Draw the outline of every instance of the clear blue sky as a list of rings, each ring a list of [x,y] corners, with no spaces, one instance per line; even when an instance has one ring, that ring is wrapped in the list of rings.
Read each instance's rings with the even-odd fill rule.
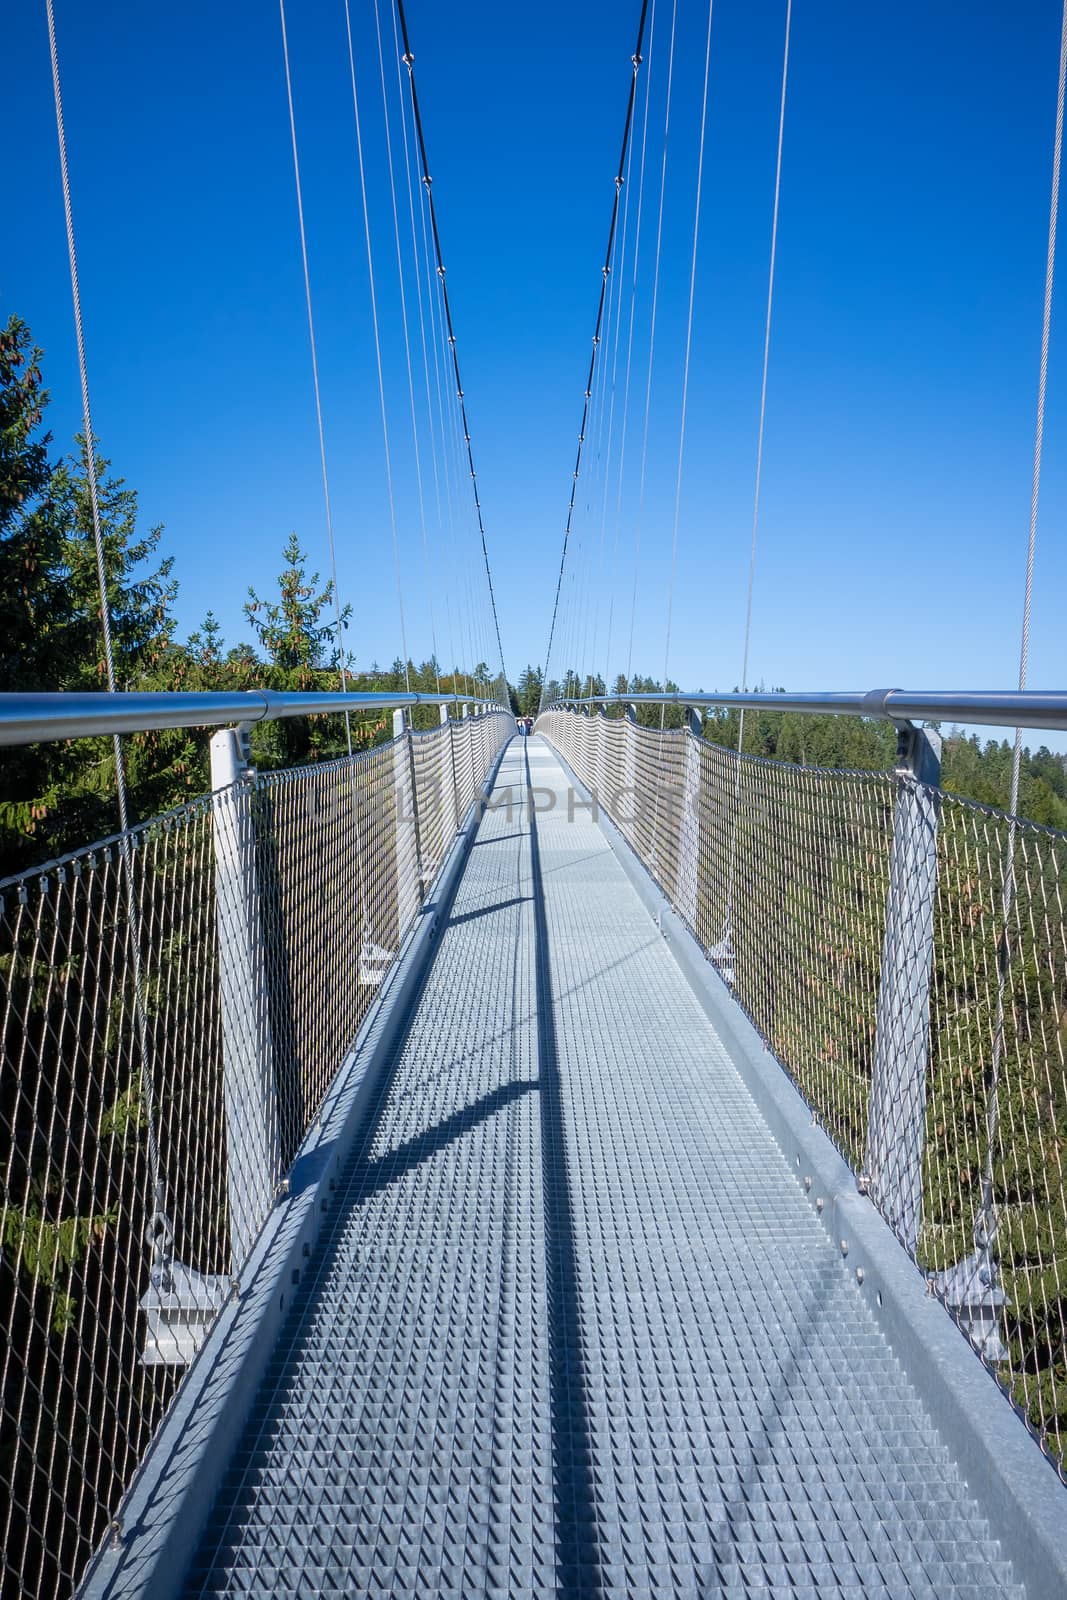
[[[869,8],[840,0],[796,0],[750,679],[800,688],[1011,686],[1015,681],[1028,509],[1058,50],[1059,0]],[[231,643],[248,636],[240,611],[248,584],[269,588],[291,527],[325,570],[326,552],[278,18],[272,4],[86,7],[56,0],[95,420],[103,446],[176,556],[184,630],[213,606]],[[599,0],[506,7],[409,0],[409,17],[509,671],[543,660],[638,8]],[[731,687],[740,673],[784,10],[779,0],[716,0],[690,404],[670,671],[685,686]],[[352,645],[362,666],[399,650],[342,4],[303,0],[289,20],[342,594],[356,609]],[[43,348],[56,442],[65,446],[80,422],[43,3],[9,7],[3,24],[9,153],[0,304],[26,318]],[[634,668],[661,674],[705,9],[681,0]],[[414,483],[371,6],[354,4],[411,654],[429,654],[429,623]],[[1067,491],[1067,353],[1061,328],[1067,268],[1056,287],[1030,685],[1063,686]],[[624,514],[617,531],[609,508],[603,583],[588,585],[602,656],[608,605],[615,596],[611,674],[625,665],[647,339],[647,272],[638,290]],[[657,0],[641,253],[650,265],[661,150],[669,0]],[[589,443],[576,523],[575,561],[600,574],[597,445],[605,458],[606,421]],[[449,657],[436,512],[430,510],[439,653]],[[471,522],[464,509],[465,570],[475,572]],[[624,353],[616,377],[618,445]]]

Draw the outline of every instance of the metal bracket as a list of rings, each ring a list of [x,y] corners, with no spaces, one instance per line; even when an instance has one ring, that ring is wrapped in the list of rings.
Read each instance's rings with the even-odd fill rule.
[[[138,1303],[147,1316],[147,1329],[140,1362],[147,1367],[188,1365],[198,1352],[218,1314],[230,1297],[232,1280],[227,1275],[205,1275],[179,1261],[169,1263],[166,1278],[155,1270],[151,1275],[150,1286]]]

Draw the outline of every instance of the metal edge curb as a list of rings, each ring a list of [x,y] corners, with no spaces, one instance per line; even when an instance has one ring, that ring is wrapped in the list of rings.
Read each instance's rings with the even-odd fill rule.
[[[289,1194],[273,1210],[241,1274],[241,1293],[222,1310],[148,1450],[120,1508],[121,1526],[117,1547],[105,1537],[76,1588],[77,1600],[170,1600],[180,1592],[285,1317],[287,1307],[329,1211],[338,1173],[360,1129],[367,1107],[423,980],[483,815],[481,803],[489,793],[511,739],[501,745],[433,886],[433,897],[424,904],[385,983],[323,1101],[318,1122],[305,1139],[291,1168]]]
[[[871,1203],[857,1189],[855,1177],[826,1134],[814,1122],[808,1105],[616,825],[597,803],[591,812],[638,896],[659,927],[673,955],[767,1123],[801,1189],[839,1250],[856,1285],[930,1416],[1030,1600],[1061,1600],[1067,1593],[1067,1493],[1021,1417],[941,1303],[928,1293],[924,1276]],[[593,797],[557,748],[545,739],[581,798],[590,805]]]

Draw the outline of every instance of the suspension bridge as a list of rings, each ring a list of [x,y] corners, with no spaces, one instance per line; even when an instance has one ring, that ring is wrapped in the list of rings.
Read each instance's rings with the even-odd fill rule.
[[[742,687],[730,695],[671,689],[669,601],[662,686],[607,690],[600,671],[626,623],[596,596],[596,519],[573,585],[583,448],[598,427],[610,467],[617,387],[600,358],[626,348],[626,309],[612,275],[642,235],[626,199],[644,150],[656,6],[641,4],[538,715],[515,719],[407,22],[402,2],[392,18],[413,248],[425,251],[405,374],[416,457],[416,372],[424,363],[427,455],[452,520],[467,476],[467,570],[446,606],[469,653],[499,658],[499,676],[447,689],[355,689],[343,634],[285,9],[281,30],[335,620],[336,689],[141,693],[116,675],[94,451],[86,452],[109,691],[0,694],[0,744],[10,749],[91,738],[113,741],[118,830],[0,883],[3,1379],[2,1594],[99,1600],[213,1595],[991,1597],[1050,1600],[1067,1593],[1067,833],[1019,814],[1023,730],[1067,731],[1067,693],[1026,687],[1067,53],[1065,6],[1019,686],[1003,691],[753,692],[748,674],[791,16],[786,8]],[[130,738],[196,728],[211,750],[209,791],[163,815],[132,817],[124,775]],[[891,729],[896,754],[864,769],[768,758],[745,748],[745,719],[772,715]],[[1015,728],[1010,804],[999,810],[942,783],[941,724]],[[295,767],[256,765],[253,746],[263,727],[328,717],[340,753]],[[676,564],[711,37],[710,5],[698,38],[703,71],[671,564]],[[87,440],[92,428],[53,2],[46,3]],[[378,311],[374,310],[385,466],[392,469]],[[435,417],[429,346],[455,393]],[[357,141],[361,140],[352,19],[345,7]],[[402,657],[406,578],[393,519]],[[609,497],[624,477],[602,471],[601,559]],[[370,717],[392,729],[367,747],[353,734]],[[387,128],[386,41],[374,9]],[[372,227],[362,190],[373,301]]]

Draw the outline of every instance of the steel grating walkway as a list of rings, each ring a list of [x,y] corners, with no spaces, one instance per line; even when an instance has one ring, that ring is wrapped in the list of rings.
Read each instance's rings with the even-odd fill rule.
[[[1021,1595],[937,1434],[798,1186],[705,1015],[599,829],[583,810],[568,822],[564,771],[540,739],[508,749],[495,786],[521,800],[527,779],[559,796],[554,812],[496,809],[484,818],[425,986],[254,1406],[187,1584],[188,1595],[503,1596],[540,1595],[1009,1596]]]

